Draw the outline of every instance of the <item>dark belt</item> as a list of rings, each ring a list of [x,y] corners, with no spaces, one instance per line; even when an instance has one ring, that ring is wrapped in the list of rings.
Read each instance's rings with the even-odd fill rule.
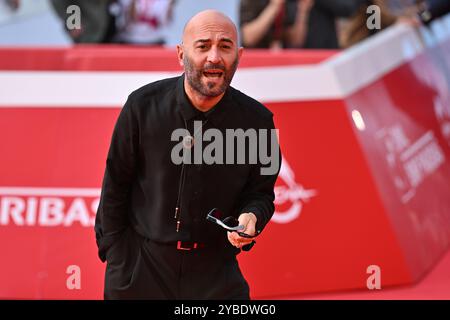
[[[178,241],[177,244],[177,249],[179,250],[183,250],[187,251],[200,249],[205,247],[205,244],[203,243],[194,242],[190,241]]]

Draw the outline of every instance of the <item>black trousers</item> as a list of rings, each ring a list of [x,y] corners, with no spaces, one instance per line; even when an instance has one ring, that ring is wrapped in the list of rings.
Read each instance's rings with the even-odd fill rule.
[[[220,249],[207,247],[188,251],[177,250],[176,244],[160,244],[145,238],[135,232],[132,227],[128,227],[107,251],[107,264],[105,278],[104,299],[111,299],[240,299],[245,300],[249,299],[249,287],[240,270],[235,255],[224,255]]]

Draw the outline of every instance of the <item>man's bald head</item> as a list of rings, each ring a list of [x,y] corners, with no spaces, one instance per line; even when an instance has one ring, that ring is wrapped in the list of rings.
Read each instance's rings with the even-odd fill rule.
[[[206,10],[197,14],[189,20],[184,29],[182,44],[177,46],[177,53],[180,65],[184,68],[185,74],[185,90],[192,103],[201,110],[205,110],[218,102],[230,84],[236,70],[243,49],[238,47],[238,33],[235,25],[232,20],[222,13],[214,10]]]
[[[212,29],[222,28],[230,32],[234,39],[235,43],[237,43],[238,32],[236,26],[232,20],[227,16],[220,11],[208,9],[200,12],[193,16],[186,24],[183,30],[182,42],[185,43],[189,40],[189,38],[195,35],[195,33],[201,31],[205,29],[214,28]]]

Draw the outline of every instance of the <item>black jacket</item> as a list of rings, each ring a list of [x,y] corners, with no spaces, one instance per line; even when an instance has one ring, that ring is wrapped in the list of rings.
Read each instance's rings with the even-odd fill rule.
[[[172,148],[180,141],[171,141],[172,132],[176,129],[188,127],[192,135],[192,125],[194,120],[203,120],[203,131],[210,128],[216,128],[225,134],[225,129],[274,129],[273,114],[258,102],[230,86],[220,102],[206,114],[193,107],[186,96],[184,89],[184,75],[149,84],[133,92],[129,97],[120,114],[114,129],[106,163],[100,202],[96,218],[95,229],[100,258],[104,261],[106,251],[129,224],[142,236],[157,242],[170,243],[180,240],[203,242],[209,245],[222,247],[228,241],[224,230],[206,220],[207,213],[213,208],[219,208],[225,215],[238,217],[241,212],[253,212],[257,217],[257,230],[261,231],[271,218],[274,211],[274,186],[280,166],[273,175],[261,175],[259,169],[263,166],[259,160],[257,164],[185,164],[184,183],[180,183],[182,165],[175,165],[171,159]],[[181,211],[180,215],[181,225],[178,233],[176,230],[176,220],[174,216],[177,199],[180,200]],[[280,151],[277,145],[277,151],[281,165]],[[229,244],[226,248],[236,249]]]

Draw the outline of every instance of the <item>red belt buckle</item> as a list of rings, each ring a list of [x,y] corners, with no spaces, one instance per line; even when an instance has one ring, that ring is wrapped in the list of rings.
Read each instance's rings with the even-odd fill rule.
[[[177,244],[177,249],[180,250],[184,250],[188,251],[194,249],[196,249],[198,245],[196,242],[192,243],[192,245],[187,247],[185,247],[184,248],[183,243],[182,241],[178,241]]]

